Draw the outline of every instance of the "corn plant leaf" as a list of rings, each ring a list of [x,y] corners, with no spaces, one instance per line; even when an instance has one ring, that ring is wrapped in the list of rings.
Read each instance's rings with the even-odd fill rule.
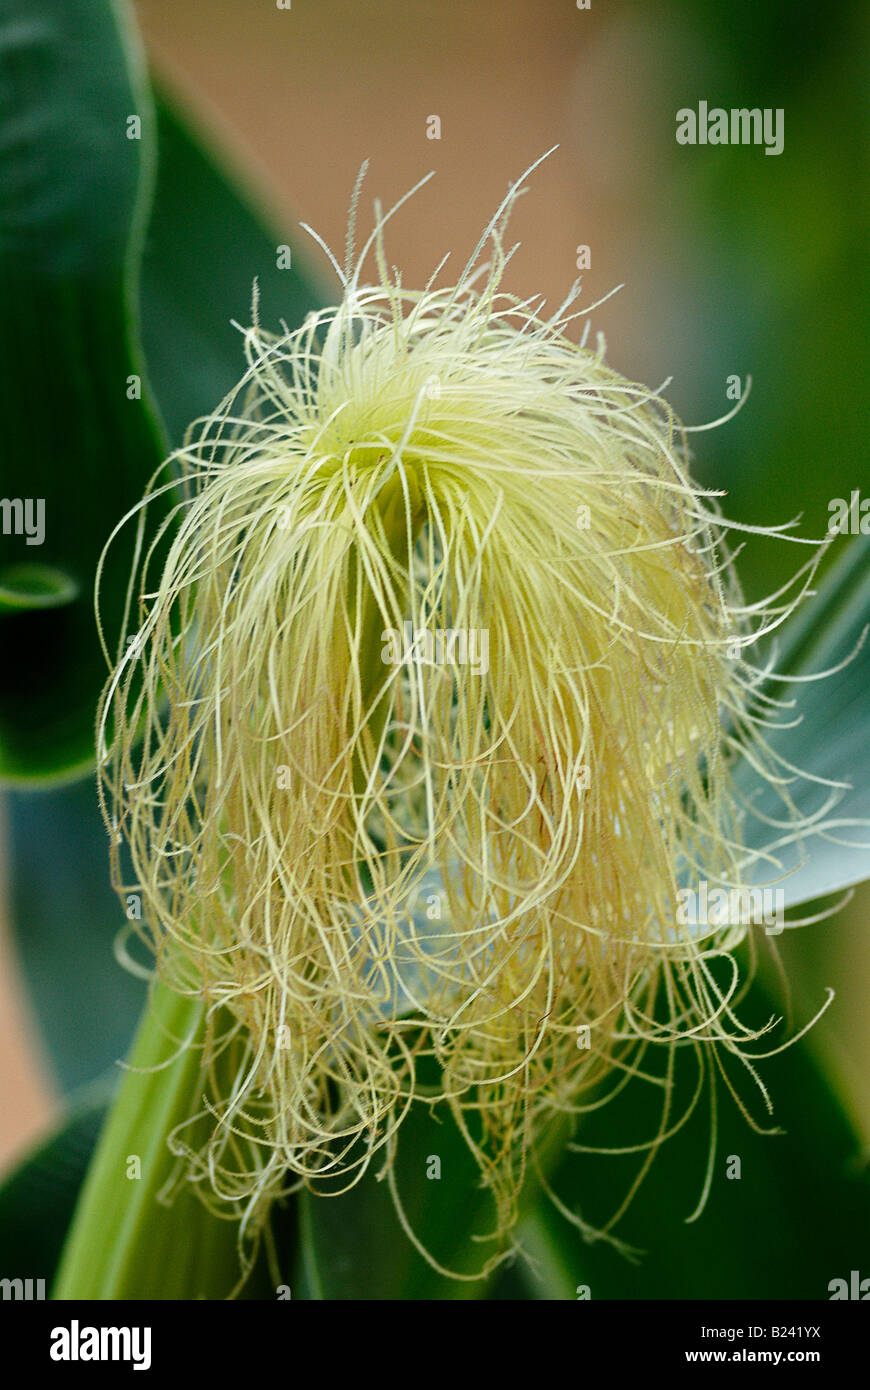
[[[460,1283],[430,1268],[402,1232],[385,1182],[377,1180],[377,1164],[348,1195],[304,1198],[301,1238],[305,1277],[296,1276],[307,1297],[403,1299],[826,1298],[828,1281],[860,1266],[864,1235],[870,1222],[870,1181],[856,1138],[809,1050],[799,1041],[763,1065],[763,1079],[776,1103],[772,1118],[748,1074],[731,1075],[755,1120],[774,1133],[758,1133],[749,1126],[722,1083],[718,1081],[717,1140],[708,1200],[698,1220],[689,1222],[704,1185],[712,1135],[709,1090],[680,1133],[667,1141],[614,1234],[628,1248],[620,1251],[610,1239],[588,1241],[529,1177],[518,1234],[519,1255],[484,1281]],[[434,1122],[424,1107],[412,1109],[400,1133],[397,1183],[411,1228],[437,1259],[459,1274],[480,1267],[486,1246],[472,1240],[491,1229],[492,1208],[455,1127]],[[645,1155],[613,1156],[572,1152],[571,1142],[614,1149],[652,1137],[659,1123],[662,1091],[648,1083],[635,1081],[571,1137],[563,1130],[555,1136],[543,1166],[556,1199],[589,1227],[604,1226],[621,1205]],[[689,1053],[677,1068],[674,1120],[694,1094],[697,1070]],[[745,1017],[760,1026],[781,1012],[757,983],[745,1004]]]
[[[0,539],[0,778],[12,783],[70,778],[92,761],[94,708],[105,670],[94,623],[92,599],[96,561],[112,527],[140,495],[164,448],[151,407],[136,330],[136,266],[150,191],[154,125],[139,51],[122,6],[102,0],[7,0],[0,15],[0,413],[4,423],[0,478],[3,512]],[[116,634],[123,609],[125,553],[120,545],[106,575],[106,621]]]
[[[249,312],[253,279],[258,277],[264,318],[296,324],[322,298],[297,269],[278,269],[276,251],[282,236],[264,229],[258,214],[189,130],[169,98],[157,98],[158,175],[143,259],[140,298],[149,376],[173,443],[179,443],[189,422],[214,407],[243,372],[242,337],[230,321]],[[123,923],[123,911],[109,888],[107,843],[92,787],[77,786],[10,791],[12,906],[19,947],[47,1045],[64,1090],[72,1090],[99,1075],[125,1053],[141,1009],[142,983],[120,969],[112,954],[112,940]],[[94,624],[89,608],[93,576],[79,584],[40,562],[8,567],[0,576],[0,611],[71,602],[78,595],[88,610],[80,636]],[[93,713],[89,713],[82,763],[90,758]],[[50,845],[54,871],[47,879],[40,866]],[[135,153],[139,144],[123,141]],[[105,518],[106,534],[113,518]]]
[[[106,1115],[70,1219],[50,1296],[60,1299],[202,1299],[281,1297],[277,1260],[269,1257],[269,1243],[261,1240],[251,1252],[252,1264],[243,1280],[238,1221],[218,1218],[191,1183],[176,1184],[178,1162],[167,1141],[179,1123],[194,1146],[210,1134],[211,1119],[201,1116],[199,1138],[190,1130],[191,1112],[199,1107],[206,1082],[203,1066],[204,1006],[199,999],[181,997],[160,984],[153,989],[125,1070]],[[287,1262],[292,1258],[296,1214],[292,1202],[272,1211],[272,1232]]]
[[[121,3],[50,0],[36,12],[20,0],[10,0],[0,21],[0,398],[6,426],[0,477],[3,531],[0,541],[0,778],[10,783],[70,779],[93,762],[93,707],[106,672],[93,619],[93,584],[97,558],[114,525],[137,502],[166,448],[153,400],[177,443],[189,421],[214,408],[244,370],[241,337],[231,320],[249,318],[254,278],[259,282],[264,323],[296,325],[321,297],[294,266],[287,242],[263,223],[165,100],[156,121],[135,35]],[[110,643],[118,639],[129,564],[129,542],[111,549],[103,589],[104,617]],[[156,200],[149,223],[158,145]],[[139,349],[139,297],[145,355]]]
[[[794,706],[775,715],[784,724],[800,719],[796,727],[771,732],[769,740],[776,754],[819,781],[792,778],[788,790],[803,815],[821,815],[820,828],[807,833],[800,843],[785,844],[775,851],[776,863],[759,870],[759,880],[772,881],[782,872],[788,873],[781,883],[787,905],[796,905],[834,893],[870,877],[870,701],[866,698],[870,677],[870,642],[866,638],[870,617],[870,541],[860,535],[847,545],[811,600],[784,631],[782,657],[777,670],[802,678],[800,683],[772,682],[770,693]],[[778,795],[756,777],[748,763],[738,770],[737,786],[751,808],[746,825],[746,843],[760,849],[788,833],[767,823],[784,817]],[[833,791],[826,783],[837,783],[835,804],[822,816],[821,812]],[[805,677],[830,669],[832,674],[808,682]]]
[[[65,1241],[97,1146],[107,1121],[117,1080],[106,1076],[77,1095],[59,1126],[14,1168],[0,1187],[0,1274],[9,1279],[33,1280],[35,1296],[50,1297]],[[217,1221],[196,1197],[184,1194],[179,1202],[181,1220],[173,1221],[173,1207],[156,1207],[150,1221],[153,1238],[151,1257],[126,1275],[131,1286],[125,1293],[155,1298],[223,1298],[239,1278],[233,1224]],[[265,1299],[281,1295],[271,1283],[264,1250],[240,1295],[243,1299]],[[288,1259],[294,1246],[295,1212],[288,1207],[276,1212],[271,1225]],[[137,1180],[123,1173],[119,1176],[133,1201],[137,1192]]]
[[[111,1092],[110,1084],[101,1082],[89,1088],[77,1101],[61,1126],[13,1170],[0,1188],[0,1272],[7,1278],[43,1280],[48,1291],[55,1272],[63,1242],[99,1131],[104,1119]]]
[[[492,1237],[496,1227],[496,1207],[465,1140],[445,1105],[414,1104],[401,1123],[392,1178],[387,1178],[385,1156],[377,1156],[357,1185],[341,1195],[305,1195],[300,1199],[299,1270],[296,1278],[305,1296],[313,1299],[476,1300],[493,1296],[509,1282],[510,1258],[481,1278],[482,1269],[510,1247]],[[536,1169],[529,1171],[518,1202],[521,1215],[535,1211],[541,1175],[551,1172],[560,1159],[568,1134],[560,1120],[538,1141]],[[392,1185],[405,1221],[399,1220]]]
[[[372,1298],[380,1300],[473,1299],[485,1295],[486,1281],[467,1279],[481,1269],[493,1246],[477,1244],[474,1237],[486,1235],[495,1217],[491,1201],[480,1189],[478,1171],[459,1132],[448,1116],[434,1115],[424,1106],[414,1106],[402,1124],[396,1168],[396,1182],[410,1227],[439,1264],[465,1277],[451,1280],[427,1262],[402,1229],[386,1181],[377,1179],[381,1166],[376,1156],[371,1169],[351,1191],[343,1195],[304,1195],[301,1199],[301,1269],[296,1278],[309,1298],[326,1300]]]
[[[717,1138],[708,1202],[696,1220],[689,1222],[703,1188],[710,1148],[711,1114],[707,1092],[683,1130],[666,1141],[614,1234],[641,1253],[629,1259],[604,1240],[588,1243],[551,1202],[543,1200],[519,1237],[528,1258],[519,1259],[511,1275],[525,1286],[525,1297],[552,1299],[828,1299],[828,1283],[866,1265],[866,1238],[870,1223],[870,1176],[858,1142],[810,1049],[801,1041],[758,1066],[774,1106],[769,1116],[760,1093],[742,1067],[728,1072],[756,1122],[781,1133],[763,1134],[751,1130],[722,1082],[718,1081]],[[603,1226],[619,1208],[644,1157],[567,1152],[552,1181],[552,1190],[569,1211],[594,1226]],[[575,1142],[614,1148],[653,1136],[660,1116],[662,1095],[654,1086],[633,1080],[621,1095],[578,1127]],[[759,984],[754,986],[740,1013],[758,1025],[782,1011]],[[689,1052],[677,1072],[673,1119],[691,1097],[697,1073]],[[768,1046],[788,1035],[779,1030]]]

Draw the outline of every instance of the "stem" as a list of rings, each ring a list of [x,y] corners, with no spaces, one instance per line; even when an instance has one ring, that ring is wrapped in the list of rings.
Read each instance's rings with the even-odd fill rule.
[[[240,1278],[237,1221],[216,1218],[189,1187],[183,1187],[169,1205],[157,1198],[178,1163],[166,1144],[170,1131],[198,1111],[205,1088],[201,1050],[205,1013],[202,1001],[180,996],[157,981],[145,1011],[121,1086],[105,1123],[70,1227],[52,1294],[55,1299],[94,1299],[98,1300],[219,1298],[228,1296]],[[135,1177],[137,1157],[141,1176]]]

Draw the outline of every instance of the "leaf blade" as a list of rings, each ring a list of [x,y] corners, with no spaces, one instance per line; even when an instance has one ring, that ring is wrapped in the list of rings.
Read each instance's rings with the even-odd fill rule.
[[[81,0],[47,0],[36,14],[23,0],[8,0],[0,24],[0,408],[4,424],[1,491],[8,500],[42,502],[46,516],[38,561],[66,576],[78,596],[61,603],[6,607],[0,615],[0,780],[13,784],[69,779],[92,763],[94,707],[106,673],[92,613],[93,578],[99,553],[112,526],[135,503],[163,453],[163,441],[150,403],[135,322],[136,274],[153,159],[149,95],[136,42],[121,5]],[[113,633],[123,612],[125,558],[119,546],[107,573],[106,621]],[[0,539],[0,569],[35,559],[16,517]],[[139,139],[127,139],[130,116],[142,122]]]

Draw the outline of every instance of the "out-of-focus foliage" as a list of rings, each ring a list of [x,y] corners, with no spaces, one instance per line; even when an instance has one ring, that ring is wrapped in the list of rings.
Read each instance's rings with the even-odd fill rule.
[[[31,546],[23,534],[0,537],[0,779],[18,783],[74,776],[92,764],[94,707],[106,671],[93,618],[93,582],[98,556],[112,527],[138,499],[164,448],[151,410],[136,328],[136,283],[153,159],[151,99],[131,30],[119,31],[111,5],[65,0],[7,0],[0,15],[0,417],[3,421],[0,488],[3,498],[43,504],[44,540]],[[106,618],[116,640],[122,616],[129,554],[119,545],[106,576]]]

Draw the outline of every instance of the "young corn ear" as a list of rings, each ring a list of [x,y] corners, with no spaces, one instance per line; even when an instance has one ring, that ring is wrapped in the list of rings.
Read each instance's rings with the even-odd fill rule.
[[[731,889],[759,880],[730,778],[735,757],[748,752],[761,773],[782,784],[784,812],[800,833],[782,775],[760,734],[763,673],[745,661],[746,647],[780,623],[801,596],[789,590],[765,608],[743,605],[715,498],[691,482],[685,435],[664,401],[606,366],[603,351],[570,341],[571,300],[551,317],[501,291],[504,223],[516,186],[487,230],[492,263],[479,271],[480,246],[455,287],[408,292],[386,272],[381,214],[336,306],[275,337],[254,324],[245,334],[246,375],[213,415],[194,426],[139,510],[138,564],[131,584],[131,630],[103,700],[101,774],[119,892],[142,895],[144,935],[164,982],[207,1003],[212,1091],[190,1122],[207,1140],[194,1145],[184,1124],[172,1136],[187,1173],[215,1199],[259,1221],[275,1196],[296,1186],[346,1188],[376,1160],[391,1169],[409,1104],[447,1101],[494,1196],[501,1247],[516,1219],[518,1190],[537,1142],[554,1119],[601,1103],[601,1082],[636,1073],[650,1045],[739,1052],[755,1034],[733,1012],[744,978],[715,968],[747,937],[749,923],[686,925],[675,911],[680,886],[700,880]],[[148,500],[181,488],[170,522],[145,546]],[[374,245],[380,283],[364,287],[360,270]],[[672,1123],[667,1100],[652,1151]],[[795,585],[808,587],[817,553]]]

